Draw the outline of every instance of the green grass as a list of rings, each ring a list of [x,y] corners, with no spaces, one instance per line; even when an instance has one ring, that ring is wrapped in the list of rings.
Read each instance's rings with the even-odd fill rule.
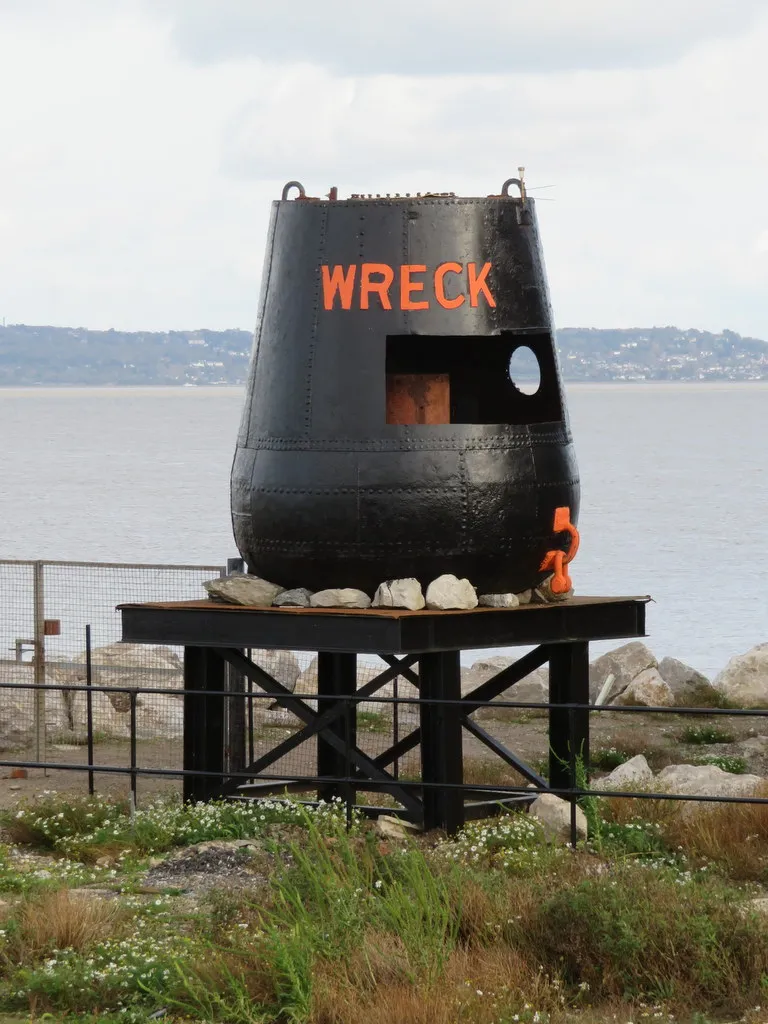
[[[392,731],[392,718],[381,712],[363,711],[359,711],[356,718],[357,728],[358,732],[369,732],[384,733]]]
[[[240,839],[260,836],[270,825],[295,823],[303,819],[303,807],[289,799],[276,799],[253,802],[212,801],[206,804],[183,804],[176,798],[158,801],[131,814],[128,802],[102,797],[61,800],[54,792],[12,811],[0,814],[0,822],[15,841],[92,862],[106,851],[112,854],[151,855],[177,847],[217,839]],[[317,814],[334,820],[344,816],[340,804],[320,805]]]
[[[712,755],[710,756],[703,756],[696,759],[695,763],[701,765],[713,765],[720,768],[724,771],[734,774],[745,774],[747,767],[746,761],[742,757],[724,755],[722,756]]]
[[[735,737],[730,732],[715,725],[705,724],[706,725],[690,726],[686,727],[680,735],[680,741],[687,744],[696,745],[725,744],[734,742]]]
[[[4,818],[32,847],[76,866],[53,878],[45,889],[13,881],[13,902],[0,911],[0,1012],[80,1023],[147,1020],[153,1011],[165,1008],[164,1020],[272,1024],[610,1024],[643,1019],[683,1021],[738,1018],[768,997],[768,920],[749,909],[755,886],[736,884],[724,859],[694,855],[692,843],[712,840],[768,855],[768,812],[749,807],[741,824],[731,807],[731,831],[706,826],[697,839],[673,822],[667,806],[583,797],[591,838],[576,851],[546,841],[540,824],[523,812],[470,824],[451,841],[420,837],[392,843],[360,820],[347,832],[341,807],[308,810],[289,801],[261,801],[242,811],[242,805],[150,805],[132,820],[121,804],[103,800],[63,801],[52,795]],[[167,849],[211,838],[237,838],[247,833],[256,838],[258,863],[270,865],[257,890],[215,890],[194,907],[184,895],[141,895],[118,860],[116,895],[107,901],[65,896],[98,851]],[[0,880],[25,873],[8,848],[0,851]]]
[[[601,748],[590,751],[590,762],[593,769],[605,771],[610,771],[629,760],[632,755],[613,746],[606,748]]]

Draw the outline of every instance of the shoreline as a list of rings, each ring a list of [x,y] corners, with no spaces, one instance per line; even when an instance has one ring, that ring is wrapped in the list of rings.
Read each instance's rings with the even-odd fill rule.
[[[768,378],[760,380],[737,380],[723,379],[703,381],[633,380],[586,380],[570,381],[566,379],[563,383],[566,390],[573,391],[616,389],[637,391],[646,390],[755,390],[768,389]],[[243,383],[166,384],[56,384],[0,385],[0,394],[68,393],[110,391],[145,392],[149,393],[162,391],[183,393],[206,390],[227,391],[242,390],[247,386]]]

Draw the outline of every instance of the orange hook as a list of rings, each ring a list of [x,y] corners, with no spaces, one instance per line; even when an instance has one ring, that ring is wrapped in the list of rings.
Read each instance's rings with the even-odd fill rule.
[[[553,577],[550,585],[553,594],[564,594],[572,589],[572,581],[566,570],[565,566],[572,561],[578,551],[580,540],[578,529],[570,522],[570,507],[559,507],[554,511],[553,532],[558,533],[566,532],[570,534],[570,543],[567,552],[560,550],[552,550],[548,551],[540,567],[540,571],[553,570]]]

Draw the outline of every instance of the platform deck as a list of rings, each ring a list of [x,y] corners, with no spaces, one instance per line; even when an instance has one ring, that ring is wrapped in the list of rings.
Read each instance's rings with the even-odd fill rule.
[[[123,640],[134,643],[175,644],[186,646],[283,649],[340,652],[406,654],[587,640],[591,641],[644,636],[646,596],[623,597],[578,597],[552,604],[532,604],[513,609],[478,608],[464,611],[412,611],[397,609],[339,609],[250,607],[220,603],[208,600],[122,604]]]

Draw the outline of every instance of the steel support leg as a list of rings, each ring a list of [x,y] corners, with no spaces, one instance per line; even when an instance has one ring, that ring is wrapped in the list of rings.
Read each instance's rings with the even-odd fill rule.
[[[225,772],[224,696],[225,668],[224,661],[209,648],[184,647],[184,687],[187,692],[184,697],[184,771],[198,771]],[[212,776],[184,775],[183,794],[185,801],[209,800],[219,795],[223,779]],[[219,691],[207,695],[205,691]]]
[[[587,642],[573,642],[551,645],[549,661],[549,704],[583,704],[584,708],[570,709],[551,707],[549,713],[549,740],[550,744],[549,771],[550,787],[557,789],[566,789],[575,784],[574,769],[577,759],[582,759],[586,769],[589,764],[589,659]]]
[[[425,701],[432,699],[457,701],[454,705],[421,703],[420,708],[422,763],[422,781],[431,785],[423,787],[424,829],[442,827],[451,836],[464,825],[464,805],[461,787],[463,777],[462,720],[459,651],[420,654],[419,659],[420,696]]]
[[[224,729],[224,763],[222,767],[228,772],[236,773],[244,771],[246,764],[246,701],[245,676],[235,670],[233,666],[226,664],[225,669],[225,688],[231,696],[227,698],[225,706]],[[252,733],[248,729],[248,735],[252,743]]]
[[[330,697],[355,696],[357,685],[357,655],[353,653],[340,653],[318,652],[318,694]],[[325,742],[320,734],[317,743],[317,775],[340,779],[348,778],[354,773],[355,767],[347,754]],[[343,740],[347,751],[356,746],[356,702],[348,701],[344,713],[327,728]],[[318,799],[329,801],[334,798],[341,798],[352,804],[355,798],[355,788],[352,783],[326,782],[318,785]],[[336,702],[329,700],[318,701],[318,710],[321,714]]]

